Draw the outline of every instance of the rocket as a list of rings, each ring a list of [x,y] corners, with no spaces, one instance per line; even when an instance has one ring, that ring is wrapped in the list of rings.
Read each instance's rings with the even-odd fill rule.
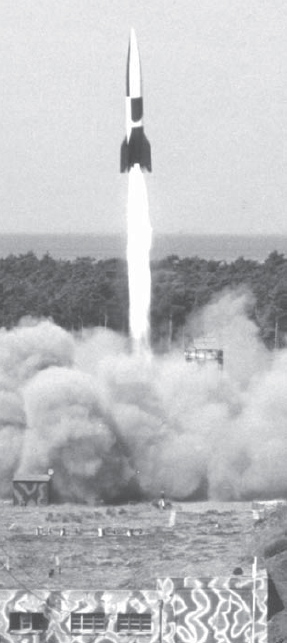
[[[124,172],[129,171],[134,165],[139,164],[141,169],[145,169],[151,172],[151,149],[150,144],[144,133],[143,122],[143,101],[142,92],[141,71],[139,54],[135,32],[131,28],[127,62],[126,89],[126,137],[121,146],[120,172]]]

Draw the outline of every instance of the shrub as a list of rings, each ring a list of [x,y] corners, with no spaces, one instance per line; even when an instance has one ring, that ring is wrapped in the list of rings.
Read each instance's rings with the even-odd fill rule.
[[[266,558],[270,558],[286,550],[287,550],[287,538],[285,537],[281,537],[276,540],[265,547],[264,552],[265,559]]]

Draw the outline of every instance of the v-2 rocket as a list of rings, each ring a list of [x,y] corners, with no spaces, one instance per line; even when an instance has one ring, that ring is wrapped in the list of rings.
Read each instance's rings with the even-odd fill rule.
[[[144,133],[143,122],[143,101],[142,92],[141,71],[139,54],[135,32],[131,28],[127,62],[126,89],[126,137],[121,146],[120,172],[124,172],[129,171],[134,165],[139,164],[141,168],[151,172],[151,149],[150,144]]]

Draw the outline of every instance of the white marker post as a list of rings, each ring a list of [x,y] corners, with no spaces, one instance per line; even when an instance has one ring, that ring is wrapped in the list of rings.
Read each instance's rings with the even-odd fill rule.
[[[252,604],[252,634],[251,643],[255,643],[255,619],[256,599],[256,590],[257,570],[257,557],[254,557],[254,562],[252,566],[253,589]]]

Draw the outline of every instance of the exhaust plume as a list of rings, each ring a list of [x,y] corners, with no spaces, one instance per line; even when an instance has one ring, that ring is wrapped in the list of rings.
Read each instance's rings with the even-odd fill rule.
[[[128,198],[128,207],[127,211],[128,229],[127,257],[128,265],[129,297],[129,318],[130,332],[134,349],[149,349],[149,321],[151,286],[150,263],[150,253],[152,232],[149,217],[148,199],[144,176],[139,165],[135,164],[129,171]]]
[[[50,466],[55,471],[52,484],[55,501],[92,502],[102,500],[111,502],[158,497],[163,489],[170,498],[181,499],[211,498],[225,500],[279,497],[287,494],[286,458],[287,454],[286,422],[287,418],[287,349],[270,354],[259,340],[256,327],[246,314],[249,304],[249,295],[226,294],[202,311],[199,317],[190,320],[189,329],[199,347],[204,337],[210,336],[224,352],[224,371],[219,370],[215,362],[203,366],[185,361],[182,347],[162,356],[153,356],[147,361],[137,352],[129,353],[126,339],[108,330],[96,329],[75,337],[47,321],[0,332],[0,448],[1,494],[4,498],[11,493],[11,480],[14,474],[44,474]]]

